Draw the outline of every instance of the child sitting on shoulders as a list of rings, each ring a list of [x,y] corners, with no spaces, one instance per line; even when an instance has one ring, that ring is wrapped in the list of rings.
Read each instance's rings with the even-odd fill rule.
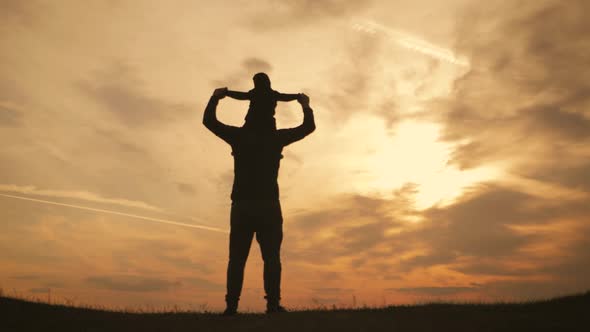
[[[301,94],[289,94],[281,93],[272,89],[269,77],[264,73],[258,73],[253,76],[254,88],[246,92],[227,90],[227,96],[239,100],[250,100],[248,112],[245,119],[246,121],[246,125],[266,125],[271,126],[276,129],[275,119],[274,118],[276,105],[278,101],[285,101],[283,102],[297,100]]]

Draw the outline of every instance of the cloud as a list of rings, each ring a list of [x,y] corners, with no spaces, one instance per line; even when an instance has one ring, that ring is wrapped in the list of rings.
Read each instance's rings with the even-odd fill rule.
[[[95,128],[94,133],[96,136],[96,142],[97,148],[107,148],[123,156],[131,157],[134,159],[140,159],[148,161],[152,163],[156,162],[153,158],[145,145],[142,146],[142,140],[137,137],[128,137],[124,132],[116,130],[112,128]]]
[[[466,275],[475,276],[515,277],[522,277],[534,275],[539,273],[539,267],[523,266],[512,260],[505,260],[483,257],[478,257],[474,259],[468,259],[467,261],[453,264],[452,269],[454,271],[460,272]]]
[[[454,297],[466,294],[477,294],[481,297],[482,295],[491,301],[529,301],[537,299],[543,299],[577,293],[587,290],[587,288],[582,288],[578,285],[575,286],[570,284],[564,283],[558,278],[551,280],[539,280],[532,278],[523,278],[519,279],[498,280],[481,283],[472,283],[467,286],[452,286],[412,287],[391,288],[387,290],[402,293],[407,293],[423,297]]]
[[[37,288],[33,288],[29,289],[29,292],[37,294],[41,293],[46,294],[51,291],[49,287],[39,287]]]
[[[23,275],[16,275],[10,276],[11,279],[20,280],[37,280],[41,278],[41,276],[39,275],[25,274],[21,274]]]
[[[551,205],[543,200],[511,189],[493,186],[481,186],[478,190],[464,196],[454,204],[442,208],[434,207],[422,212],[424,220],[417,228],[402,232],[396,236],[413,242],[416,247],[426,248],[426,254],[420,254],[401,260],[399,264],[402,270],[452,264],[465,257],[492,258],[500,260],[514,255],[522,248],[536,239],[533,235],[519,233],[513,229],[511,225],[547,223],[555,214]]]
[[[583,159],[581,159],[579,164],[559,165],[559,163],[551,164],[545,167],[537,167],[531,175],[534,178],[544,182],[553,183],[565,186],[568,188],[582,190],[590,194],[590,164]]]
[[[189,116],[191,112],[191,105],[171,102],[145,92],[144,83],[139,77],[137,70],[132,66],[122,63],[117,63],[97,73],[94,79],[77,82],[77,86],[84,94],[92,99],[123,124],[129,127],[157,126]]]
[[[483,190],[473,197],[464,200],[447,208],[434,208],[425,212],[426,217],[434,223],[432,236],[437,246],[434,251],[441,253],[440,249],[449,252],[456,251],[463,255],[492,256],[500,256],[512,253],[529,241],[528,236],[520,234],[510,229],[509,225],[532,222],[540,222],[544,220],[543,215],[544,211],[536,206],[532,208],[528,208],[536,199],[520,192],[502,188],[491,188]]]
[[[41,3],[38,1],[29,1],[25,2],[16,0],[4,0],[0,2],[0,17],[3,18],[2,23],[0,23],[0,27],[2,27],[3,23],[7,23],[16,22],[23,25],[29,25],[33,22],[40,16],[38,13],[50,10],[48,3]]]
[[[262,59],[254,57],[249,57],[251,58],[247,58],[243,61],[242,65],[244,69],[250,72],[270,72],[272,69],[272,65],[268,62]]]
[[[451,262],[455,262],[459,258],[459,254],[449,251],[437,252],[437,250],[429,247],[427,242],[424,247],[428,248],[428,254],[420,254],[411,256],[411,257],[402,259],[398,262],[396,270],[398,272],[408,272],[418,268],[430,268],[436,266],[449,264]],[[407,236],[412,241],[418,241],[423,240],[418,236],[413,237]]]
[[[328,83],[323,86],[327,89],[316,91],[321,108],[330,112],[333,122],[340,124],[349,120],[354,116],[373,116],[381,118],[389,130],[394,129],[397,124],[405,120],[423,117],[427,119],[433,116],[418,110],[426,102],[430,102],[431,97],[440,93],[440,80],[441,72],[440,60],[433,58],[418,59],[414,56],[402,53],[398,50],[387,48],[388,36],[383,34],[367,34],[361,32],[343,36],[345,46],[334,55],[335,60],[327,75]]]
[[[135,273],[148,275],[157,271],[173,271],[178,274],[192,277],[178,277],[183,284],[190,284],[194,281],[184,279],[200,278],[204,280],[222,270],[225,272],[226,257],[220,250],[226,242],[226,236],[221,236],[212,240],[217,245],[210,245],[203,239],[196,242],[193,234],[179,234],[172,232],[162,238],[140,237],[128,238],[124,240],[125,245],[118,248],[112,256],[117,258],[118,268],[122,271],[135,271]]]
[[[24,112],[18,109],[15,105],[8,103],[0,101],[0,127],[18,127],[22,125]]]
[[[141,292],[166,291],[180,286],[180,282],[176,281],[171,281],[164,279],[134,275],[111,275],[107,276],[98,276],[88,277],[85,282],[95,287],[116,291]]]
[[[528,121],[527,132],[546,132],[549,137],[555,140],[563,139],[568,141],[583,140],[590,138],[590,119],[581,113],[577,113],[566,111],[549,105],[546,107],[540,107],[533,111],[527,113]]]
[[[184,194],[191,195],[189,196],[194,196],[196,193],[196,189],[192,184],[184,183],[177,183],[176,186],[177,184],[178,191]]]
[[[417,287],[395,288],[391,288],[387,290],[403,293],[410,293],[418,295],[425,295],[434,297],[441,296],[457,295],[459,294],[473,292],[478,291],[479,287],[443,287]]]
[[[408,271],[437,268],[460,273],[467,278],[490,278],[476,292],[494,298],[505,296],[537,298],[541,296],[588,289],[589,270],[580,268],[586,252],[590,251],[589,243],[580,240],[588,231],[586,221],[590,212],[588,196],[583,194],[571,195],[551,199],[542,192],[548,188],[588,192],[590,171],[586,162],[589,156],[590,124],[590,73],[581,54],[589,54],[590,46],[585,42],[590,26],[580,13],[589,9],[587,1],[519,3],[517,10],[512,3],[501,3],[497,7],[476,5],[461,20],[457,30],[457,53],[468,55],[472,68],[455,82],[449,98],[434,100],[431,113],[443,126],[442,139],[454,144],[450,162],[464,169],[493,164],[503,164],[508,174],[521,180],[515,182],[491,183],[476,187],[449,206],[432,208],[422,212],[425,221],[418,227],[402,231],[397,237],[408,240],[409,251],[397,264],[395,270]],[[419,249],[419,253],[412,253],[410,248]]]
[[[272,71],[273,67],[269,62],[261,58],[255,57],[246,57],[241,63],[239,67],[228,74],[223,79],[213,80],[211,83],[214,88],[223,87],[227,87],[231,90],[236,90],[240,87],[245,86],[248,82],[249,87],[245,88],[245,91],[250,90],[253,86],[252,77],[259,72],[264,72],[268,74]]]
[[[212,282],[206,279],[197,277],[181,278],[178,280],[172,281],[160,278],[146,277],[139,275],[110,275],[106,276],[95,276],[87,278],[85,281],[90,284],[99,288],[117,291],[138,292],[143,292],[164,291],[187,286],[196,288],[202,291],[220,291],[224,290],[225,286],[216,282]]]
[[[144,239],[132,241],[128,241],[128,251],[121,253],[120,257],[132,257],[137,252],[147,253],[149,257],[167,265],[167,266],[185,271],[197,272],[201,274],[208,274],[212,272],[212,264],[208,264],[203,258],[199,259],[195,259],[193,249],[188,243],[180,241],[176,238],[164,240],[152,240]],[[192,237],[188,237],[189,241],[192,241]]]
[[[584,252],[590,252],[589,242],[576,240],[575,233],[581,239],[590,228],[582,222],[590,212],[590,207],[584,199],[561,200],[557,202],[494,183],[488,183],[473,188],[451,204],[442,207],[436,206],[419,212],[413,204],[414,186],[408,185],[399,191],[390,199],[358,195],[342,196],[321,204],[321,209],[302,212],[288,219],[285,229],[285,257],[295,265],[316,266],[319,271],[329,271],[338,265],[338,271],[345,269],[345,276],[357,271],[374,276],[375,280],[389,280],[397,283],[404,282],[416,273],[430,275],[459,274],[466,283],[476,281],[483,277],[488,281],[509,280],[524,282],[541,278],[563,280],[566,273],[576,277],[569,283],[577,285],[577,291],[589,285],[584,279],[590,276],[590,270],[580,269],[581,260],[585,259]],[[454,296],[466,293],[495,295],[493,284],[477,286],[427,287],[409,287],[403,290],[391,289],[423,296]],[[552,290],[557,291],[574,288],[561,281],[553,283]],[[576,231],[571,227],[583,227]]]
[[[428,269],[438,266],[471,277],[485,276],[499,278],[514,278],[522,280],[538,280],[539,276],[562,281],[564,274],[559,266],[571,266],[580,259],[582,252],[590,250],[589,243],[579,242],[573,234],[583,234],[589,230],[585,228],[575,230],[571,228],[588,227],[582,222],[590,212],[587,201],[583,200],[562,201],[558,203],[551,200],[533,196],[510,189],[491,185],[482,187],[472,193],[464,195],[456,203],[443,208],[432,208],[423,212],[424,221],[420,223],[418,227],[402,231],[393,238],[392,242],[405,240],[408,244],[407,251],[398,253],[405,257],[396,263],[395,271],[412,271],[416,269]],[[590,276],[590,271],[570,271],[580,279]],[[563,289],[563,284],[554,283],[554,289]],[[412,249],[420,249],[419,254],[414,254]]]
[[[10,118],[15,116],[20,118],[22,114],[26,112],[26,108],[24,106],[29,99],[21,87],[18,81],[14,79],[13,75],[9,73],[3,73],[3,77],[0,78],[0,109],[4,112],[11,113]],[[5,113],[4,116],[8,116]]]
[[[341,61],[337,62],[333,68],[331,78],[332,82],[329,85],[329,91],[324,91],[325,97],[320,97],[326,105],[324,108],[331,111],[330,115],[335,119],[339,121],[347,121],[353,113],[366,112],[371,110],[371,93],[374,89],[376,71],[379,71],[379,59],[378,61],[379,50],[382,44],[381,38],[374,36],[359,36],[354,38],[347,47]],[[387,110],[384,114],[396,114],[395,103],[391,100],[385,100]]]
[[[195,287],[202,291],[220,291],[225,290],[225,285],[214,282],[212,282],[206,279],[194,277],[190,278],[188,278],[182,279],[183,283],[184,284]]]
[[[247,19],[247,26],[255,30],[283,29],[295,26],[305,25],[312,22],[316,23],[327,19],[344,18],[358,14],[371,6],[372,1],[338,0],[294,0],[290,1],[270,0],[266,0],[259,4],[257,2],[257,13]]]
[[[538,259],[538,264],[536,273],[546,276],[544,279],[546,292],[551,289],[560,291],[560,293],[570,293],[588,290],[590,287],[590,267],[587,263],[590,258],[590,223],[587,222],[587,217],[590,213],[590,209],[586,205],[584,214],[574,223],[568,227],[562,226],[562,231],[569,235],[568,241],[563,241],[563,235],[554,231],[543,234],[546,243],[551,243],[557,249],[555,255],[541,255]],[[523,278],[515,278],[515,282],[522,281]]]
[[[450,98],[435,105],[433,113],[442,115],[440,119],[444,127],[444,139],[458,144],[451,161],[466,169],[495,161],[509,161],[522,172],[531,171],[531,161],[536,160],[539,165],[546,155],[558,158],[561,164],[568,163],[581,157],[578,145],[590,139],[590,70],[583,55],[590,53],[590,47],[585,41],[590,30],[590,23],[580,13],[590,9],[588,2],[576,0],[568,2],[551,1],[519,3],[518,10],[513,3],[506,3],[495,9],[488,6],[475,7],[463,17],[457,30],[458,34],[457,50],[468,55],[472,62],[472,70],[456,81]]]
[[[472,69],[455,82],[451,96],[432,105],[443,127],[442,139],[456,144],[450,161],[463,169],[501,162],[516,176],[531,182],[536,190],[543,190],[542,184],[550,184],[562,188],[588,191],[589,169],[584,161],[590,154],[586,147],[590,136],[590,89],[590,72],[579,54],[588,54],[590,48],[585,41],[590,25],[579,13],[587,10],[588,4],[582,1],[563,2],[546,1],[522,4],[517,11],[510,2],[495,8],[477,5],[463,18],[458,29],[457,50],[470,58]],[[529,296],[585,289],[590,272],[580,268],[580,260],[590,248],[573,233],[585,234],[585,228],[573,232],[572,228],[584,225],[589,213],[588,197],[548,199],[536,194],[531,188],[519,188],[522,182],[509,185],[490,184],[477,187],[449,206],[432,208],[422,212],[425,220],[420,227],[401,232],[398,237],[410,240],[409,248],[422,248],[422,253],[411,255],[399,261],[396,269],[403,271],[443,267],[470,277],[496,278],[483,285],[478,292],[489,295],[510,294]]]
[[[544,299],[564,295],[569,295],[587,290],[587,288],[579,288],[553,281],[547,280],[536,280],[528,277],[528,279],[512,280],[499,280],[485,283],[480,289],[481,293],[490,299],[494,299],[502,301],[521,300],[530,301],[536,299]]]
[[[349,294],[353,292],[354,290],[350,288],[330,287],[321,287],[317,288],[312,288],[313,293],[331,294],[338,293],[344,293]]]
[[[285,231],[286,243],[293,243],[290,247],[286,248],[285,253],[289,260],[303,262],[320,266],[325,266],[342,259],[349,261],[349,265],[355,269],[368,264],[376,263],[383,257],[387,257],[399,247],[391,242],[388,232],[400,228],[408,217],[408,212],[413,201],[408,201],[408,194],[411,199],[412,187],[408,186],[390,200],[360,195],[345,195],[337,197],[326,203],[321,203],[322,209],[307,211],[291,217]]]

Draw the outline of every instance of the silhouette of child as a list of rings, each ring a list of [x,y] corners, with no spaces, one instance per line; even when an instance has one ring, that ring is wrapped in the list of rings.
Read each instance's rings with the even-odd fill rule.
[[[248,112],[245,119],[247,126],[259,126],[276,128],[276,124],[274,118],[276,105],[278,101],[290,101],[297,100],[301,94],[287,94],[281,93],[272,89],[269,77],[264,73],[258,73],[253,76],[254,88],[246,92],[227,90],[226,95],[234,99],[241,100],[250,100]]]

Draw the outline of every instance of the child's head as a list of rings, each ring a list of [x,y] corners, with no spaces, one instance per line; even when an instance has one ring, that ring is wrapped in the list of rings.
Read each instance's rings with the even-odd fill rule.
[[[261,72],[256,74],[253,77],[254,85],[256,89],[271,89],[271,84],[270,79],[267,74]]]
[[[274,110],[277,105],[276,91],[271,89],[271,83],[269,78],[267,74],[261,72],[254,75],[253,78],[255,88],[250,91],[250,107],[249,112],[254,111],[258,113],[269,114],[274,117]]]
[[[276,130],[276,125],[274,117],[275,109],[277,105],[276,92],[271,89],[271,83],[269,77],[264,73],[257,73],[253,78],[255,88],[250,91],[250,106],[246,118],[246,127],[252,128],[258,131],[272,131]]]

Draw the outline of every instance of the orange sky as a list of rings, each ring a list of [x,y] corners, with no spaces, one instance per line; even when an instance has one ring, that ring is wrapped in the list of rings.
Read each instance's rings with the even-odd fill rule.
[[[590,24],[583,15],[590,10],[588,1],[489,1],[485,6],[470,0],[435,1],[431,0],[359,1],[346,0],[250,1],[8,1],[0,2],[0,274],[0,288],[6,293],[45,298],[50,288],[53,299],[113,307],[169,307],[222,309],[225,287],[232,163],[230,148],[201,125],[203,108],[215,87],[250,90],[254,72],[266,71],[277,91],[310,95],[318,129],[311,136],[285,149],[279,180],[284,216],[283,295],[286,306],[351,305],[352,301],[374,305],[441,299],[528,299],[586,290],[590,287],[590,70],[588,66]],[[264,305],[259,248],[252,246],[241,307],[259,310]],[[248,103],[224,99],[218,107],[221,121],[241,126]],[[297,103],[282,103],[277,110],[278,127],[291,127],[303,120]]]

